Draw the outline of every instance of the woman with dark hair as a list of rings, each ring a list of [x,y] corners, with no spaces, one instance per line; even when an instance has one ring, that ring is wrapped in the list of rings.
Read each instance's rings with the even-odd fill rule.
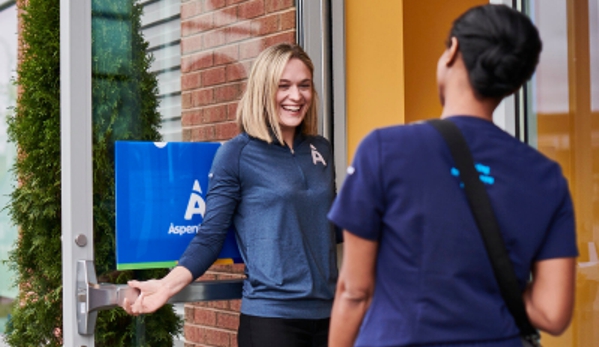
[[[313,82],[313,63],[301,47],[294,44],[282,43],[266,49],[254,60],[245,91],[237,109],[237,123],[241,133],[218,149],[211,169],[205,216],[198,232],[172,271],[162,279],[142,282],[130,280],[129,285],[141,293],[134,303],[125,302],[123,307],[128,313],[136,315],[154,312],[187,285],[202,275],[216,260],[231,223],[235,226],[238,245],[246,267],[238,335],[238,347],[278,346],[293,347],[321,347],[327,345],[330,315],[337,277],[335,229],[326,216],[335,195],[334,168],[330,143],[317,133],[317,97]]]
[[[425,122],[375,130],[362,141],[328,218],[344,230],[344,259],[338,283],[331,321],[329,346],[453,346],[521,347],[520,332],[502,296],[480,233],[467,201],[454,160],[442,136],[431,124]],[[557,164],[494,125],[492,119],[493,112],[503,98],[520,88],[534,72],[542,46],[537,30],[526,16],[504,5],[486,5],[470,9],[454,22],[445,50],[438,61],[437,72],[438,91],[443,110],[441,117],[456,125],[465,138],[487,193],[518,282],[529,319],[535,328],[556,335],[567,329],[572,314],[577,250],[572,202],[566,180]]]

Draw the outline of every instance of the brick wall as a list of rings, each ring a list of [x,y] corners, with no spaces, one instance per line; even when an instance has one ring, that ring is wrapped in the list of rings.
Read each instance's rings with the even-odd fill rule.
[[[281,42],[295,42],[295,0],[182,0],[181,9],[181,70],[182,108],[182,136],[184,141],[222,141],[234,137],[238,132],[235,122],[235,114],[237,103],[245,87],[245,83],[252,61],[266,47]],[[239,317],[240,300],[186,304],[185,309],[185,329],[186,347],[223,346],[237,346],[236,335]],[[211,268],[200,280],[239,278],[243,276],[243,265],[219,265]]]

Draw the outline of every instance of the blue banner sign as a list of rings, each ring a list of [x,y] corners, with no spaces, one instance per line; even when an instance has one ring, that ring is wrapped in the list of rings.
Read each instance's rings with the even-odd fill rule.
[[[214,156],[220,145],[219,143],[117,141],[115,146],[116,204],[116,257],[118,270],[174,267],[190,241],[196,234],[202,222],[206,208],[205,198],[208,186],[208,177]],[[241,262],[241,258],[236,244],[233,227],[231,228],[217,262],[221,264]]]

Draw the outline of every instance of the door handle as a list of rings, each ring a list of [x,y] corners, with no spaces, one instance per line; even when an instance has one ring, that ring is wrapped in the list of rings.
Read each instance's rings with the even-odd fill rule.
[[[132,288],[125,284],[118,285],[114,284],[97,284],[94,263],[88,260],[79,260],[77,264],[77,313],[78,331],[80,335],[90,335],[94,332],[98,311],[110,309],[121,306],[125,298],[130,302],[134,302],[140,294],[138,289]],[[232,280],[221,280],[193,282],[171,298],[167,303],[180,303],[202,301],[227,300],[241,299],[243,279],[234,279]]]

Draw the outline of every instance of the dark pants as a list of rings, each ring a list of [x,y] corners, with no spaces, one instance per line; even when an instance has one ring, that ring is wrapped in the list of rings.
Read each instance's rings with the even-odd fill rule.
[[[321,319],[298,319],[268,318],[252,316],[241,314],[238,335],[238,347],[327,347],[328,343],[329,318]]]

